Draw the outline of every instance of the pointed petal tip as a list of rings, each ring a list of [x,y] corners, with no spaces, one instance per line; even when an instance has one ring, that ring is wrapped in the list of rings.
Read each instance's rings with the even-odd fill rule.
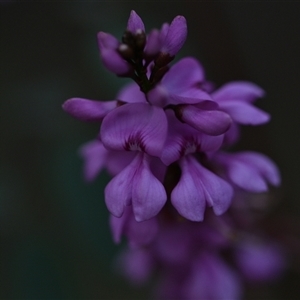
[[[145,27],[143,22],[139,15],[134,11],[136,10],[131,10],[127,25],[127,29],[133,33],[135,33],[139,30],[145,31]]]

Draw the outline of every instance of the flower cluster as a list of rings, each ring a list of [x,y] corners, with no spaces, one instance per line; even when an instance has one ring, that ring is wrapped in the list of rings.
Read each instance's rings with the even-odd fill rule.
[[[243,195],[250,193],[260,193],[268,190],[268,184],[278,186],[280,182],[279,172],[274,163],[264,155],[250,151],[229,154],[224,149],[238,141],[240,125],[260,125],[269,121],[270,115],[254,106],[254,102],[264,95],[264,91],[253,83],[242,81],[231,82],[215,90],[212,83],[206,80],[204,70],[199,61],[188,56],[171,65],[175,56],[184,44],[187,34],[186,18],[177,15],[170,24],[164,23],[160,30],[155,29],[146,34],[144,23],[136,13],[132,10],[121,43],[112,35],[102,32],[97,35],[101,58],[105,67],[118,76],[131,78],[133,82],[122,88],[113,101],[102,101],[74,98],[67,100],[63,105],[63,109],[74,117],[84,121],[95,121],[101,124],[98,137],[81,148],[80,152],[85,161],[84,168],[85,178],[91,182],[104,167],[113,177],[105,189],[105,201],[111,216],[111,226],[114,239],[118,243],[125,234],[129,243],[129,249],[119,258],[124,271],[134,282],[143,282],[155,268],[161,269],[162,281],[157,291],[158,297],[167,298],[202,299],[237,299],[240,294],[240,279],[237,272],[251,279],[268,279],[278,274],[283,264],[283,259],[277,247],[251,235],[235,216],[241,213],[240,208],[235,208],[235,203],[243,202]],[[231,255],[236,265],[235,270],[231,269],[223,257],[224,252]]]

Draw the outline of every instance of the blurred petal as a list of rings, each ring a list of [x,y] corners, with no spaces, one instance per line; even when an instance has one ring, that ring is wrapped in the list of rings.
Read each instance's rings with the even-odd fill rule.
[[[160,35],[161,37],[160,31],[156,29],[154,29],[148,34],[147,38],[147,42],[145,47],[144,52],[147,56],[153,56],[159,53],[159,52],[161,48],[161,40]]]
[[[101,142],[98,140],[93,140],[83,145],[79,150],[80,155],[81,155],[84,160],[84,177],[86,181],[93,181],[105,165],[108,153],[108,152]]]
[[[204,299],[227,300],[238,300],[241,296],[241,283],[237,274],[226,265],[216,254],[208,253],[202,253],[194,262],[191,274],[185,282],[184,293],[187,299]]]
[[[100,52],[104,49],[117,49],[119,45],[119,41],[112,35],[108,33],[103,32],[99,32],[97,36],[98,40],[98,44],[100,51]]]
[[[267,182],[268,182],[276,186],[280,184],[280,175],[277,167],[270,159],[263,155],[258,153],[252,152],[243,152],[239,153],[231,154],[222,153],[218,153],[214,159],[217,162],[223,165],[226,169],[227,175],[231,181],[239,187],[250,192],[264,192],[268,190]]]
[[[63,103],[62,108],[68,113],[72,116],[83,121],[101,121],[108,112],[114,109],[117,105],[117,101],[101,101],[91,100],[80,98],[72,98]]]
[[[280,184],[281,180],[280,175],[280,173],[276,165],[271,159],[264,155],[260,153],[252,152],[249,151],[245,152],[241,152],[237,154],[236,154],[239,159],[258,169],[258,170],[263,177],[271,184],[275,186],[281,185]]]
[[[220,108],[229,114],[235,122],[246,125],[256,125],[263,124],[269,121],[271,116],[267,113],[255,107],[251,104],[245,103],[247,102],[235,101],[225,101],[221,103],[220,104]]]
[[[260,87],[253,83],[245,81],[233,81],[235,82],[231,82],[224,85],[216,91],[212,93],[212,96],[214,100],[220,103],[224,101],[235,100],[239,101],[252,102],[259,98],[263,97],[265,94],[264,90],[260,88]]]
[[[144,102],[144,103],[148,102],[146,100],[145,94],[142,92],[141,91],[139,86],[134,82],[124,86],[120,91],[117,96],[116,99],[129,103]]]
[[[103,63],[108,70],[118,75],[125,75],[131,72],[132,71],[132,67],[128,62],[123,59],[117,51],[117,50],[105,48],[101,51],[101,55],[102,61]]]
[[[242,241],[236,249],[235,254],[235,259],[244,276],[249,280],[254,281],[261,281],[272,280],[277,279],[281,274],[282,276],[283,271],[286,266],[286,259],[282,251],[279,246],[273,243],[253,240],[254,241],[249,240],[247,241]]]

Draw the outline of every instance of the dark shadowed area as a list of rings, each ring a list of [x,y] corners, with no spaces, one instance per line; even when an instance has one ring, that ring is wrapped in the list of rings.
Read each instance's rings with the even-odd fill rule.
[[[114,99],[119,88],[127,81],[109,73],[101,64],[96,39],[97,32],[104,31],[121,37],[126,25],[130,10],[134,9],[142,18],[148,30],[170,21],[177,15],[183,15],[187,18],[189,34],[180,56],[194,56],[202,62],[207,72],[207,78],[215,82],[217,86],[233,80],[248,80],[256,83],[266,90],[266,97],[258,102],[258,106],[271,114],[272,120],[268,125],[254,128],[245,128],[243,138],[236,148],[260,151],[268,155],[277,163],[282,173],[283,182],[280,190],[274,190],[274,205],[270,212],[269,231],[273,233],[285,244],[290,261],[290,266],[283,280],[266,286],[249,286],[245,299],[297,299],[299,295],[300,265],[300,195],[299,191],[300,147],[300,104],[300,41],[299,2],[219,2],[181,1],[0,1],[0,257],[0,299],[149,299],[151,285],[135,289],[113,270],[119,268],[113,261],[122,246],[113,244],[108,223],[108,214],[103,197],[103,189],[110,178],[103,172],[94,183],[88,184],[83,181],[81,160],[78,154],[80,145],[95,137],[100,125],[79,122],[62,111],[61,106],[67,98],[76,97],[104,100]]]

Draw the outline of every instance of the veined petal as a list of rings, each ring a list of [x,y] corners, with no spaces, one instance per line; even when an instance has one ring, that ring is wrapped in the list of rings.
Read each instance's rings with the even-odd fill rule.
[[[150,170],[149,163],[149,159],[144,153],[143,157],[142,162],[134,177],[133,182],[132,197],[132,201],[133,209],[136,221],[144,221],[149,219],[157,215],[164,205],[167,199],[166,192],[161,182],[154,176]]]
[[[265,123],[269,121],[271,116],[267,113],[253,106],[253,105],[246,102],[228,100],[221,103],[219,105],[222,110],[228,113],[235,122],[246,125],[257,125]]]
[[[229,115],[223,111],[217,110],[208,110],[199,108],[194,105],[182,105],[180,108],[179,115],[182,121],[188,124],[198,130],[210,135],[219,135],[224,133],[228,130],[230,126],[232,121]]]
[[[230,184],[199,164],[194,158],[189,156],[189,166],[191,170],[192,168],[198,172],[198,183],[196,177],[194,179],[197,184],[201,184],[204,192],[206,201],[208,206],[212,207],[215,214],[220,215],[224,213],[229,207],[233,196],[233,189]]]
[[[187,28],[186,19],[182,16],[178,16],[173,19],[173,20],[170,25],[166,37],[164,41],[163,46],[161,51],[164,53],[168,53],[170,56],[174,56],[182,47],[186,39],[187,33]]]
[[[103,121],[100,134],[105,147],[117,150],[142,151],[154,156],[160,156],[165,140],[167,132],[167,121],[163,109],[144,103],[130,103],[117,108],[107,115]]]
[[[105,165],[108,153],[108,151],[107,150],[99,140],[93,140],[83,145],[79,150],[80,155],[81,155],[84,160],[84,177],[86,181],[93,181]]]
[[[141,162],[141,155],[137,155],[133,161],[124,169],[111,180],[107,185],[105,189],[105,200],[107,207],[111,214],[117,217],[121,217],[124,211],[125,205],[130,205],[132,197],[132,191],[133,179],[137,170],[139,169]]]
[[[127,25],[127,30],[135,34],[136,33],[140,30],[145,31],[145,29],[144,24],[142,20],[137,13],[133,10],[132,10],[129,17]]]
[[[101,121],[108,112],[114,109],[117,105],[117,101],[113,100],[114,101],[101,101],[91,100],[80,98],[71,98],[64,102],[63,106],[62,106],[64,110],[72,116],[80,120],[85,121]]]
[[[192,221],[202,221],[204,218],[204,213],[206,204],[204,192],[202,186],[194,180],[199,175],[194,173],[192,169],[189,169],[188,163],[186,159],[182,159],[180,164],[182,173],[181,172],[181,177],[178,183],[171,193],[171,201],[173,205],[182,216]]]
[[[234,100],[248,102],[252,102],[259,98],[263,97],[265,94],[264,90],[255,84],[250,82],[244,81],[233,81],[235,82],[231,82],[224,85],[214,92],[212,94],[213,99],[218,102],[221,102],[230,100]]]
[[[147,103],[145,96],[146,95],[142,92],[141,91],[139,86],[134,82],[126,85],[121,89],[116,98],[116,99],[129,103],[135,103],[139,102],[143,103]]]

